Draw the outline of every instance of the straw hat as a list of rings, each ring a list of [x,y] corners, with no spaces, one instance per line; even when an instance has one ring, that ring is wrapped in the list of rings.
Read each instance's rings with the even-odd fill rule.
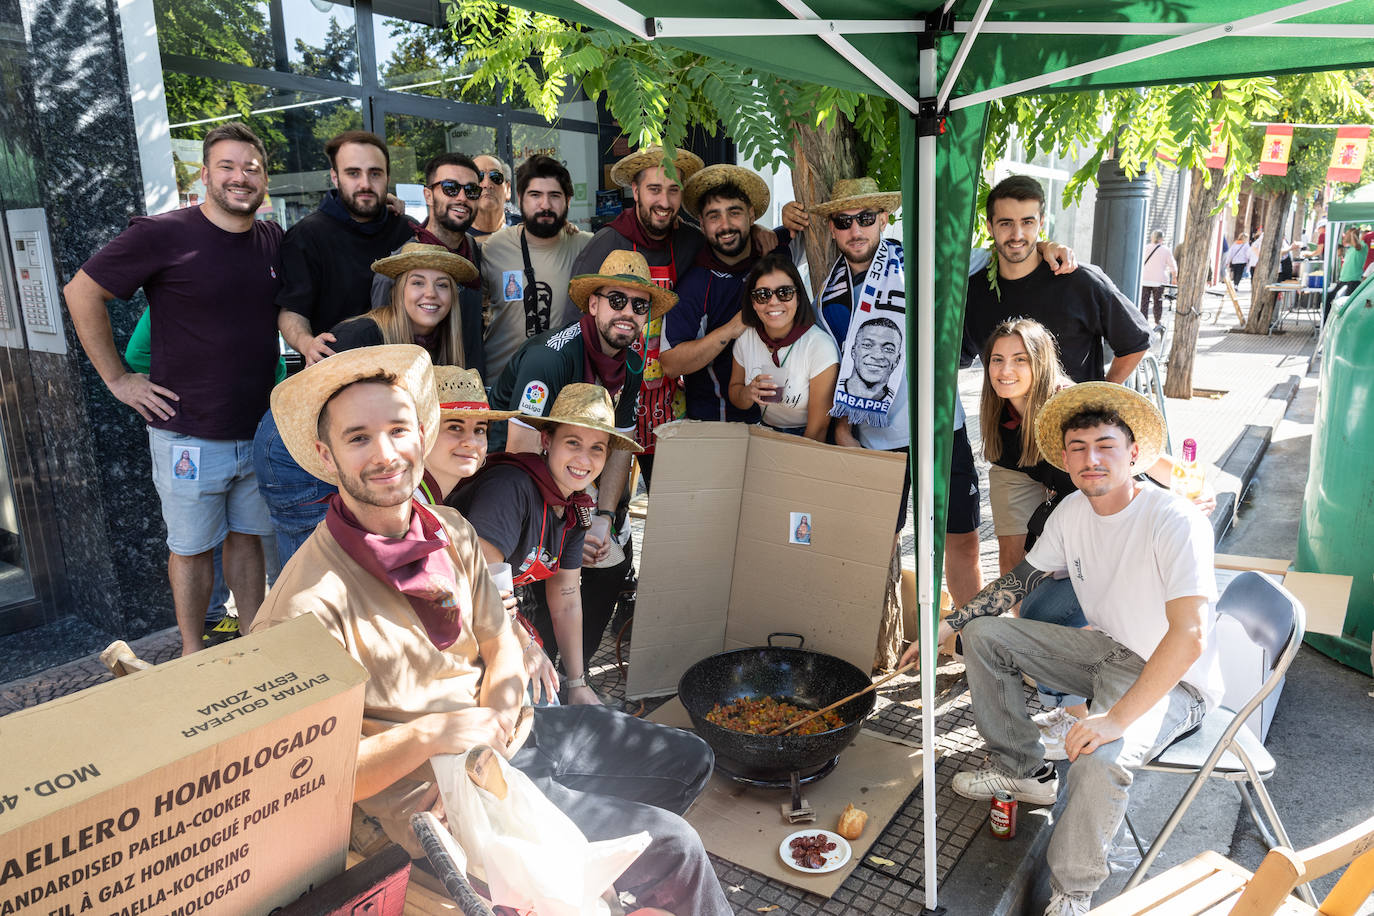
[[[854,209],[866,209],[892,213],[901,205],[901,192],[882,192],[873,178],[865,177],[838,180],[833,187],[830,200],[811,206],[808,212],[815,215],[826,217],[837,212]]]
[[[338,484],[337,476],[325,466],[316,449],[318,418],[326,402],[342,388],[358,380],[384,374],[396,376],[398,385],[406,390],[416,402],[417,415],[424,432],[423,451],[426,456],[434,444],[439,418],[438,400],[430,356],[422,347],[412,344],[367,347],[345,351],[325,358],[279,384],[271,391],[271,409],[283,442],[294,459],[308,473],[328,483]]]
[[[560,425],[573,425],[610,434],[610,445],[612,449],[626,450],[637,453],[644,450],[633,438],[618,431],[615,425],[615,408],[608,391],[602,386],[585,383],[571,383],[563,387],[553,404],[548,416],[540,417],[521,415],[520,421],[541,430],[549,430]]]
[[[708,191],[728,183],[733,183],[746,193],[757,217],[765,213],[771,200],[767,184],[756,172],[740,166],[725,164],[717,164],[706,167],[688,179],[683,188],[683,208],[695,217],[699,217],[698,202]]]
[[[1121,385],[1108,382],[1084,382],[1064,388],[1049,399],[1036,415],[1036,437],[1042,456],[1056,468],[1066,470],[1063,454],[1063,426],[1068,419],[1086,408],[1115,411],[1131,430],[1140,451],[1135,464],[1136,473],[1142,473],[1154,464],[1164,450],[1165,432],[1164,419],[1153,403],[1145,396]]]
[[[598,273],[575,276],[569,281],[569,296],[582,312],[587,312],[590,294],[605,286],[627,287],[644,291],[651,297],[650,320],[659,318],[674,306],[678,300],[676,293],[661,288],[651,279],[648,265],[643,255],[636,251],[624,250],[614,250],[605,258]]]
[[[655,145],[638,150],[619,160],[611,169],[611,179],[618,187],[628,187],[643,169],[666,165],[668,158],[661,146]],[[695,154],[683,149],[677,149],[674,160],[678,183],[684,183],[705,166],[703,160]]]
[[[451,276],[460,284],[464,284],[478,277],[478,271],[470,261],[442,246],[408,242],[395,254],[375,261],[370,265],[373,272],[395,279],[407,271],[418,268],[443,271]]]
[[[449,417],[494,421],[505,420],[516,415],[517,411],[495,410],[491,408],[479,373],[475,370],[452,366],[434,366],[434,372],[441,420]]]

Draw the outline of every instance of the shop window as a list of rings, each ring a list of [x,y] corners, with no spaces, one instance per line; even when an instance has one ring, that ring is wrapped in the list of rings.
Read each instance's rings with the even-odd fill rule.
[[[282,25],[280,34],[274,34],[269,3],[264,0],[156,0],[155,8],[160,50],[165,55],[176,55],[356,83],[359,73],[355,15],[351,3],[338,3],[327,0],[294,0],[282,3]]]

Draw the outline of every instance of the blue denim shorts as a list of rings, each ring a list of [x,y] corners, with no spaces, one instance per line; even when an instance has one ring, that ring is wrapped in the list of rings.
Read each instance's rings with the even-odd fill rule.
[[[160,498],[163,518],[167,528],[167,546],[172,553],[183,556],[194,556],[211,550],[223,541],[230,531],[261,536],[273,533],[266,505],[260,495],[253,465],[251,440],[210,440],[150,427],[148,431],[154,483]]]

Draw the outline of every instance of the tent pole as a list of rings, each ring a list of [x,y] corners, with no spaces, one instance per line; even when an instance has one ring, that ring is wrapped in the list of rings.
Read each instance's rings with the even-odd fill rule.
[[[919,497],[915,519],[918,548],[916,571],[918,592],[921,696],[924,865],[927,910],[935,911],[938,903],[935,760],[936,756],[935,733],[936,625],[934,613],[934,501],[935,307],[936,133],[922,129],[917,140],[917,249],[916,253],[918,402],[915,450]],[[932,99],[936,93],[937,54],[933,39],[923,36],[919,58],[919,94],[922,99]]]
[[[959,46],[954,59],[948,69],[941,84],[935,106],[937,111],[944,108],[975,40],[980,33],[993,0],[980,0],[973,19]]]
[[[652,40],[646,26],[646,16],[619,0],[574,0],[581,6],[591,13],[613,23],[641,40]]]
[[[819,37],[880,89],[913,114],[918,112],[919,104],[902,85],[887,74],[876,64],[838,33],[825,32]],[[797,19],[812,20],[819,18],[804,0],[776,0],[779,4]],[[602,0],[602,2],[615,2],[615,0]],[[584,3],[592,0],[577,0]]]

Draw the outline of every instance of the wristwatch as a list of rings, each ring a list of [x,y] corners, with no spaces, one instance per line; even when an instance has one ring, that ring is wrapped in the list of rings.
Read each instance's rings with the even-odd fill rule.
[[[614,510],[602,508],[598,508],[594,514],[600,516],[604,516],[611,520],[613,524],[614,522],[616,514]]]
[[[587,686],[585,674],[574,678],[569,678],[565,680],[565,686],[569,689]]]

